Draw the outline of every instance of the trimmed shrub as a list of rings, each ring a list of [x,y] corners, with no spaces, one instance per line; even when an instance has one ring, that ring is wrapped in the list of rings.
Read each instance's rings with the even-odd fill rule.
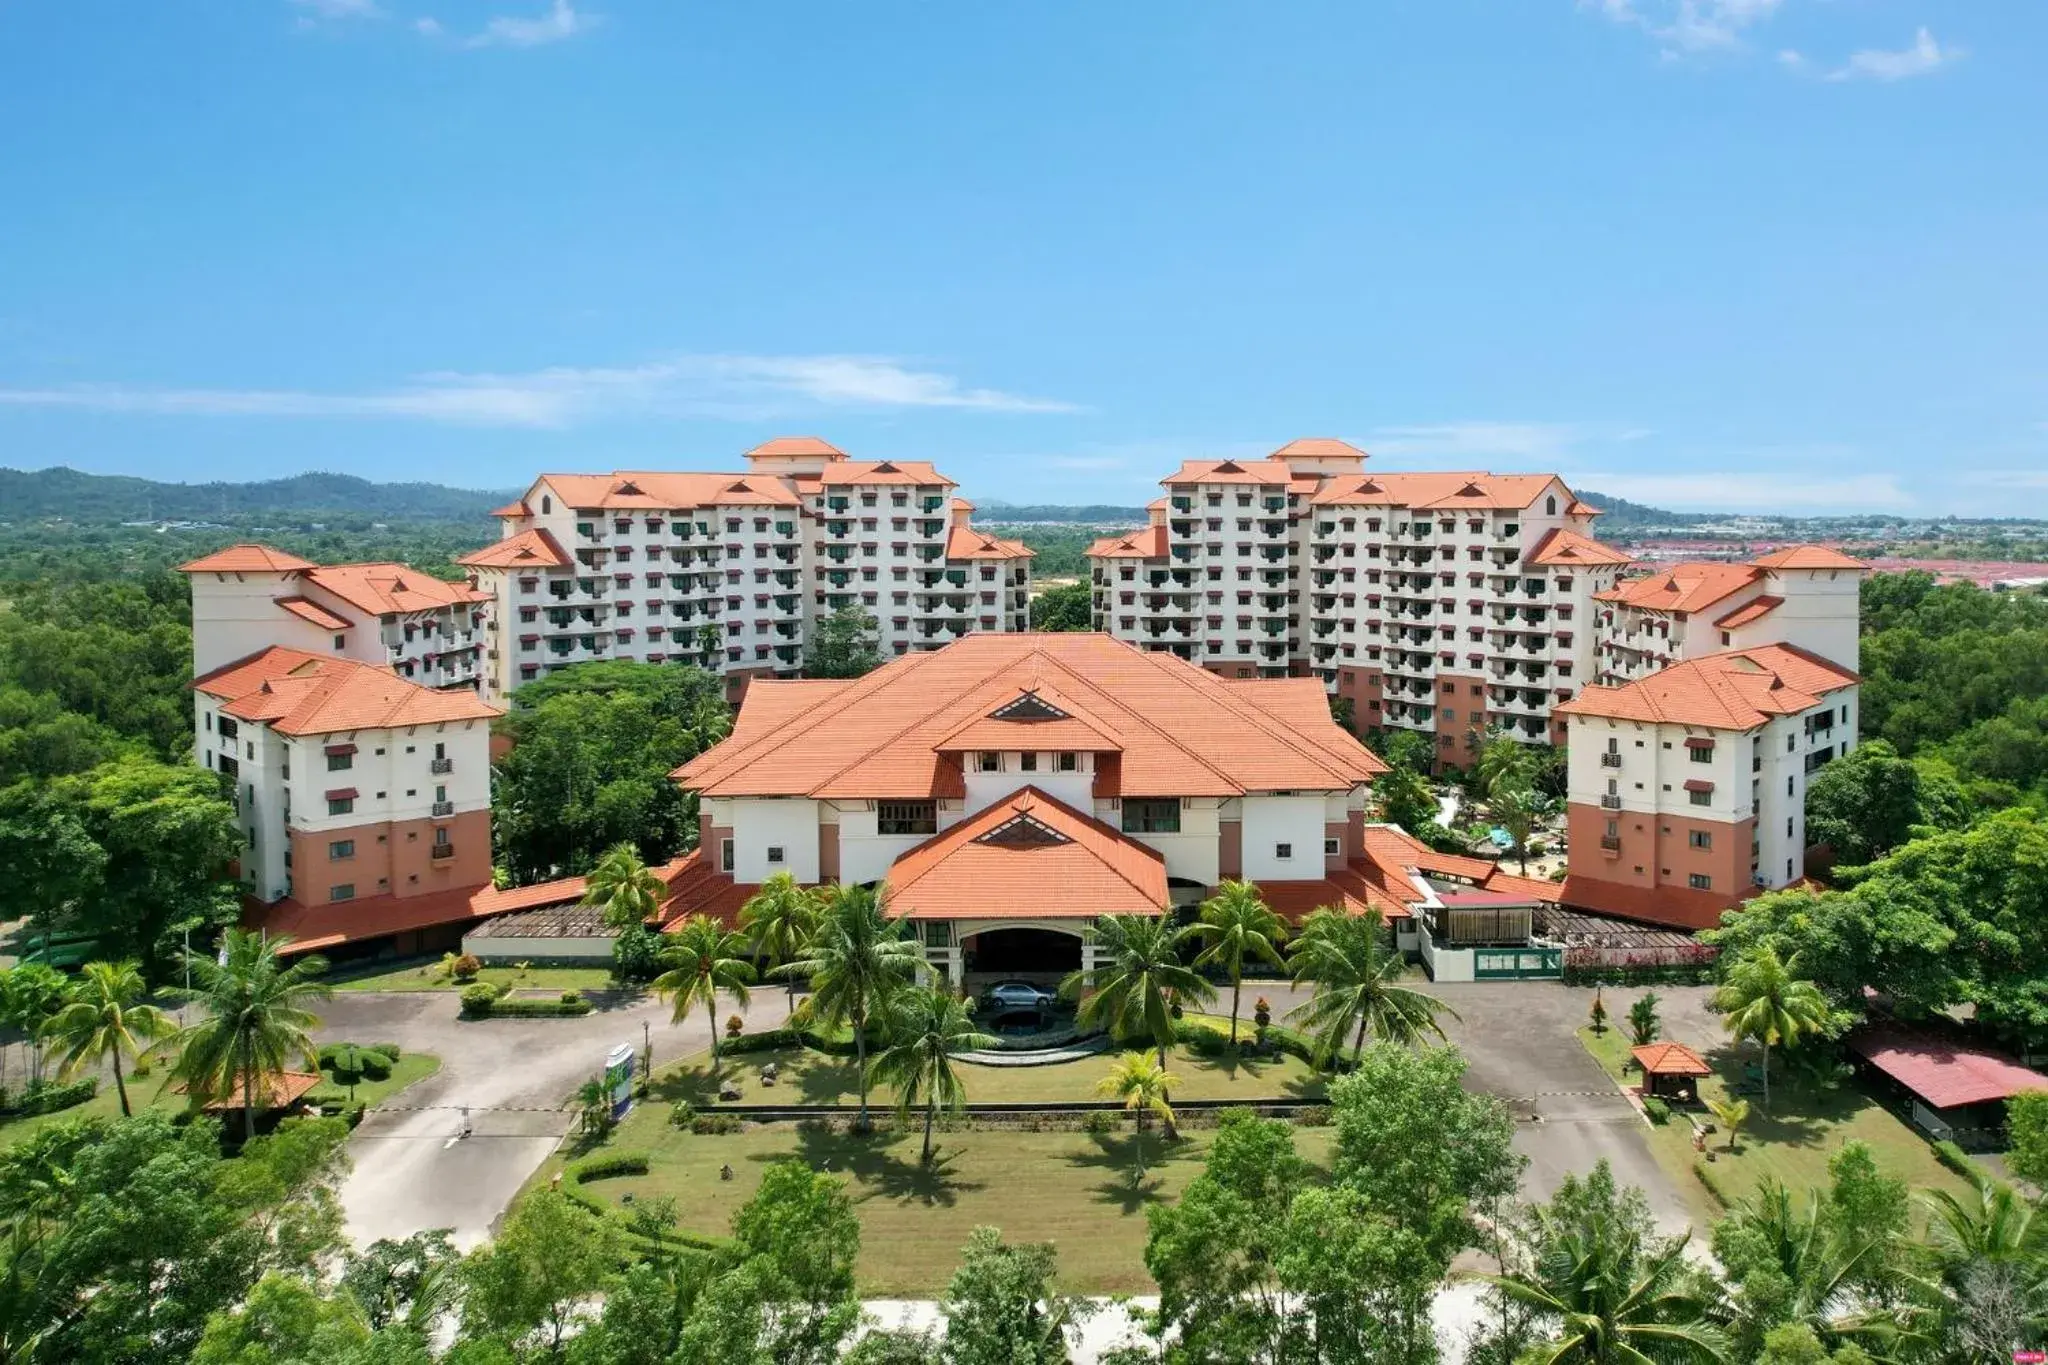
[[[695,1115],[695,1107],[688,1099],[676,1101],[671,1109],[668,1121],[673,1128],[686,1129],[690,1126]]]
[[[91,1100],[97,1094],[98,1080],[94,1077],[86,1077],[70,1083],[32,1083],[22,1091],[8,1099],[5,1112],[12,1115],[25,1117],[52,1113],[77,1106]]]
[[[1671,1109],[1666,1100],[1657,1096],[1645,1096],[1642,1102],[1643,1111],[1650,1122],[1660,1126],[1667,1122],[1671,1116]]]
[[[376,1042],[366,1045],[370,1050],[386,1056],[395,1065],[402,1057],[400,1045],[394,1042]]]
[[[641,925],[633,925],[622,931],[613,943],[613,974],[622,981],[644,982],[660,974],[662,970],[660,959],[662,944],[660,936]]]
[[[473,981],[481,972],[483,965],[480,959],[472,954],[462,954],[451,965],[451,975],[458,981]]]
[[[697,1114],[690,1122],[690,1131],[695,1135],[727,1135],[739,1132],[741,1128],[741,1121],[737,1116],[720,1114]]]
[[[1117,1131],[1119,1114],[1113,1112],[1096,1110],[1088,1112],[1083,1121],[1083,1130],[1092,1134],[1105,1134]]]
[[[495,987],[484,983],[477,983],[465,987],[460,994],[461,1014],[471,1018],[482,1018],[490,1015],[498,999],[498,993]]]
[[[572,988],[562,991],[560,998],[560,1004],[572,1006],[581,1004],[583,1000],[580,991]]]
[[[650,1157],[647,1153],[620,1152],[595,1155],[569,1165],[565,1170],[565,1180],[580,1183],[596,1180],[648,1174],[650,1167]]]
[[[367,1049],[361,1049],[358,1053],[363,1078],[372,1081],[384,1081],[392,1075],[393,1062],[382,1053]]]
[[[574,1000],[508,998],[494,998],[478,1017],[503,1018],[548,1018],[579,1017],[592,1011],[590,1003],[579,996]]]

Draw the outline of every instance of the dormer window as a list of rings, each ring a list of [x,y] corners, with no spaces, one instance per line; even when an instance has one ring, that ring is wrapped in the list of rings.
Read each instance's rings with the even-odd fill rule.
[[[1071,752],[1063,752],[1055,755],[1055,770],[1062,772],[1077,772],[1080,768],[1078,754]]]
[[[1038,767],[1038,753],[1031,751],[1026,751],[1020,754],[1020,770],[1026,772],[1036,772]]]
[[[982,751],[977,754],[976,761],[976,772],[1000,772],[1002,768],[1002,757],[999,752],[989,751]]]

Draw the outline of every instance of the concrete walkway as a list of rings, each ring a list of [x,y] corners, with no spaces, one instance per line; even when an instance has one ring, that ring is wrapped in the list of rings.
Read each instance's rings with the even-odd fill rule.
[[[709,1046],[709,1022],[700,1009],[679,1027],[669,1023],[669,1007],[649,997],[611,1002],[580,1018],[460,1021],[455,992],[342,993],[323,1007],[319,1041],[396,1042],[407,1052],[429,1052],[441,1058],[441,1070],[368,1115],[349,1142],[354,1169],[339,1191],[349,1234],[358,1244],[433,1228],[448,1228],[464,1248],[483,1240],[512,1198],[568,1132],[574,1119],[570,1098],[582,1083],[600,1072],[609,1049],[623,1043],[638,1049],[651,1036],[656,1067]],[[788,1007],[783,991],[761,991],[746,1011],[721,1000],[718,1018],[740,1011],[754,1030],[782,1024]],[[460,1138],[466,1107],[472,1135]]]

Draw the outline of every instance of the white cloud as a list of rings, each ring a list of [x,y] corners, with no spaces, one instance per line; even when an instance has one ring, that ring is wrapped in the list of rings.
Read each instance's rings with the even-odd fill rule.
[[[1828,73],[1826,79],[1833,81],[1868,79],[1889,82],[1926,75],[1962,59],[1966,54],[1965,49],[1954,45],[1943,47],[1925,26],[1916,31],[1914,42],[1907,48],[1895,51],[1876,49],[1860,50],[1852,53],[1844,66]]]
[[[474,47],[501,46],[526,48],[567,40],[589,30],[597,22],[594,16],[578,12],[570,0],[552,0],[548,12],[538,17],[530,18],[499,16],[488,21],[482,31],[470,39],[467,45]]]
[[[431,38],[441,36],[443,28],[439,21],[431,16],[424,16],[414,20],[412,27],[420,35]]]
[[[1609,21],[1635,27],[1656,40],[1666,58],[1739,48],[1743,31],[1772,17],[1782,0],[1649,0],[1645,6],[1634,0],[1581,0],[1581,7],[1594,10]]]
[[[382,16],[383,10],[376,0],[289,0],[293,7],[321,19],[334,20],[378,18]]]
[[[1634,440],[1650,434],[1643,430],[1602,424],[1466,420],[1431,424],[1404,425],[1379,428],[1356,442],[1373,455],[1462,463],[1513,460],[1557,460],[1583,443]]]
[[[1918,500],[1901,487],[1895,475],[1887,473],[1829,477],[1817,474],[1773,473],[1734,469],[1695,473],[1644,474],[1618,470],[1579,470],[1562,475],[1570,486],[1674,510],[1800,513],[1897,509],[1917,505]]]
[[[1779,64],[1789,69],[1796,70],[1804,70],[1808,62],[1803,54],[1793,49],[1785,49],[1777,52],[1776,59]]]
[[[1072,412],[1075,405],[981,388],[964,388],[955,378],[882,357],[693,355],[628,367],[552,368],[523,374],[431,373],[392,390],[349,394],[296,390],[163,388],[97,383],[49,388],[0,388],[0,406],[152,415],[406,419],[489,427],[560,428],[591,420],[636,415],[764,416],[809,408],[944,408],[1017,413]]]

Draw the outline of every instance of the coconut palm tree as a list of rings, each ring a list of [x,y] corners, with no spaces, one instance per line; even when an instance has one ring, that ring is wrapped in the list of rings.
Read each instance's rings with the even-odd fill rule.
[[[1076,1020],[1084,1027],[1104,1026],[1118,1039],[1144,1038],[1156,1046],[1160,1068],[1165,1068],[1167,1047],[1174,1041],[1173,1004],[1210,1001],[1216,992],[1207,980],[1180,960],[1179,948],[1184,932],[1171,926],[1162,917],[1118,916],[1098,919],[1092,928],[1098,965],[1073,972],[1061,983],[1060,994],[1069,999],[1080,999]]]
[[[636,847],[630,842],[620,842],[607,849],[587,877],[583,905],[601,907],[605,925],[620,930],[643,924],[654,917],[667,893],[667,885],[642,860]]]
[[[742,906],[737,920],[741,929],[748,934],[753,953],[773,967],[791,961],[802,952],[819,920],[818,898],[798,885],[791,873],[784,871],[772,874]],[[790,1012],[795,1012],[797,982],[792,976],[786,979]]]
[[[1751,1321],[1738,1311],[1733,1322],[1741,1343],[1760,1343],[1765,1332],[1786,1322],[1804,1324],[1827,1343],[1850,1336],[1883,1336],[1889,1324],[1878,1316],[1866,1314],[1854,1281],[1882,1250],[1883,1241],[1832,1225],[1819,1192],[1810,1188],[1800,1200],[1778,1179],[1766,1176],[1751,1197],[1734,1207],[1723,1230],[1742,1230],[1758,1235],[1784,1279],[1790,1297],[1768,1299],[1765,1319]]]
[[[896,1089],[900,1111],[906,1115],[921,1104],[924,1110],[922,1165],[931,1164],[933,1127],[939,1110],[958,1111],[965,1102],[965,1087],[952,1059],[956,1054],[994,1046],[998,1040],[975,1029],[964,1002],[945,991],[922,988],[901,990],[889,1011],[889,1046],[876,1057],[874,1078]]]
[[[1797,955],[1789,963],[1781,962],[1774,948],[1763,944],[1736,961],[1713,998],[1713,1008],[1725,1016],[1725,1028],[1735,1040],[1751,1039],[1760,1044],[1762,1059],[1762,1109],[1768,1113],[1770,1048],[1774,1045],[1792,1045],[1805,1035],[1823,1032],[1829,1025],[1832,1012],[1816,984],[1797,978]]]
[[[1947,1190],[1922,1191],[1922,1197],[1930,1213],[1927,1244],[1945,1270],[1952,1271],[1971,1264],[2032,1261],[2048,1249],[2048,1213],[2003,1182],[1978,1181],[1973,1195],[1960,1197]]]
[[[231,927],[223,933],[219,957],[187,952],[186,963],[195,984],[189,996],[203,1006],[202,1018],[174,1036],[180,1055],[173,1073],[196,1099],[223,1102],[241,1095],[245,1140],[254,1136],[256,1086],[281,1074],[293,1059],[301,1059],[307,1071],[317,1068],[317,1055],[310,1035],[320,1020],[305,1006],[332,998],[332,989],[319,979],[327,964],[315,954],[296,958],[287,965],[279,951],[289,941]]]
[[[1124,1100],[1125,1108],[1135,1114],[1137,1135],[1133,1145],[1137,1163],[1134,1181],[1142,1181],[1145,1171],[1143,1143],[1145,1117],[1149,1112],[1160,1115],[1169,1137],[1173,1134],[1175,1119],[1169,1098],[1170,1087],[1177,1082],[1165,1068],[1163,1062],[1144,1051],[1131,1051],[1120,1055],[1111,1071],[1097,1083],[1097,1094]]]
[[[1366,1037],[1410,1044],[1426,1036],[1445,1037],[1437,1015],[1459,1016],[1449,1006],[1425,993],[1396,984],[1404,965],[1383,927],[1376,907],[1355,916],[1326,906],[1311,913],[1290,949],[1295,984],[1313,983],[1314,994],[1285,1017],[1302,1022],[1317,1039],[1318,1063],[1326,1065],[1351,1035],[1354,1062],[1360,1058]]]
[[[1750,1105],[1746,1099],[1731,1096],[1725,1099],[1707,1101],[1708,1108],[1727,1133],[1726,1151],[1733,1152],[1736,1147],[1737,1132],[1750,1116]]]
[[[1224,879],[1216,894],[1201,904],[1199,921],[1186,927],[1186,935],[1206,945],[1193,963],[1196,968],[1219,964],[1230,976],[1232,986],[1231,1045],[1236,1045],[1242,975],[1247,956],[1280,967],[1282,960],[1277,946],[1286,937],[1286,922],[1264,902],[1256,885],[1248,881]]]
[[[834,884],[823,893],[820,919],[801,956],[784,964],[776,974],[811,980],[810,1010],[824,1023],[850,1025],[855,1040],[859,1094],[858,1126],[864,1131],[869,1125],[868,1099],[867,1030],[870,1020],[883,1017],[896,992],[914,981],[925,966],[920,947],[906,936],[904,921],[888,919],[883,909],[885,888]]]
[[[1479,789],[1491,801],[1508,792],[1533,786],[1537,761],[1532,748],[1498,727],[1489,731],[1483,742],[1474,766],[1474,774]]]
[[[720,1035],[716,1013],[717,995],[723,989],[743,1008],[748,1002],[748,986],[756,978],[745,935],[726,929],[706,914],[691,915],[678,930],[666,935],[661,959],[670,968],[651,983],[660,998],[673,997],[672,1023],[681,1024],[695,1004],[703,1003],[710,1027],[714,1081],[721,1068]]]
[[[68,1002],[43,1026],[42,1037],[58,1058],[61,1076],[70,1080],[87,1066],[104,1059],[110,1063],[123,1117],[132,1114],[122,1070],[122,1056],[137,1057],[151,1044],[176,1032],[176,1025],[164,1011],[146,1002],[148,991],[137,962],[87,962],[74,985]]]
[[[1636,1234],[1607,1217],[1594,1217],[1577,1226],[1554,1228],[1531,1265],[1508,1274],[1481,1276],[1553,1329],[1554,1335],[1524,1359],[1544,1365],[1646,1365],[1650,1362],[1689,1358],[1717,1365],[1728,1358],[1722,1334],[1705,1321],[1706,1304],[1688,1290],[1683,1238],[1645,1256]]]
[[[1647,1046],[1654,1043],[1661,1029],[1662,1023],[1658,1008],[1659,998],[1653,990],[1645,993],[1632,1003],[1627,1014],[1634,1046]]]
[[[1527,874],[1528,845],[1530,838],[1542,821],[1554,812],[1556,803],[1527,784],[1507,788],[1489,796],[1489,809],[1497,823],[1507,832],[1521,872]]]
[[[44,963],[23,963],[7,972],[0,982],[0,1021],[20,1031],[24,1037],[25,1065],[31,1086],[41,1082],[44,1058],[37,1041],[45,1025],[64,1005],[71,984],[63,973]]]

